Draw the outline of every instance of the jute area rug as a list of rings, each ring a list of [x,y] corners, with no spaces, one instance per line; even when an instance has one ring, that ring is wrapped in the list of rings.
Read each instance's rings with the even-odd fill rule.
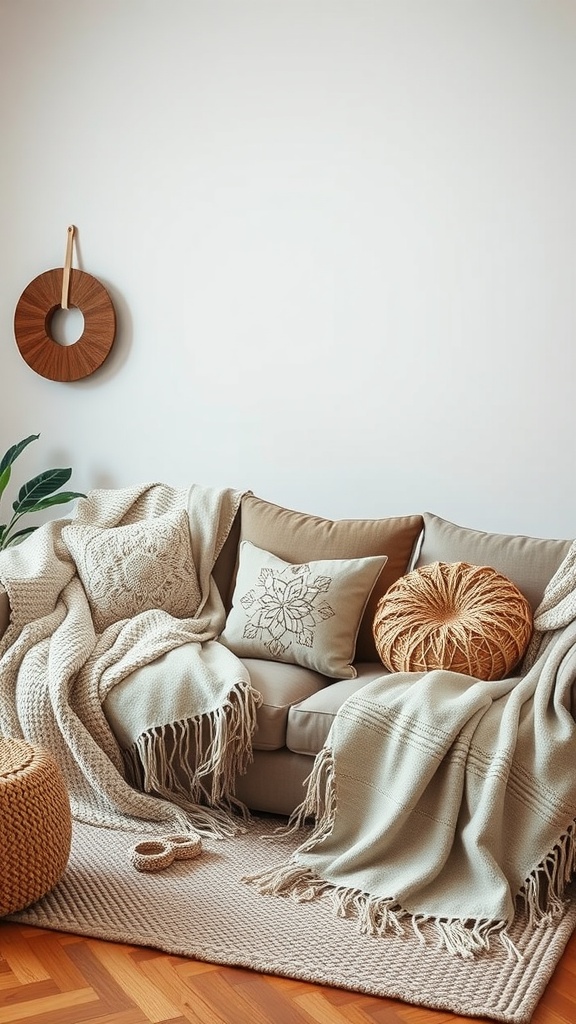
[[[286,861],[298,841],[273,834],[281,820],[259,817],[236,840],[203,840],[203,852],[196,860],[178,861],[159,873],[140,873],[130,865],[130,848],[142,837],[76,824],[70,863],[60,884],[39,902],[9,919],[31,925],[153,948],[218,964],[226,964],[395,999],[421,1006],[518,1024],[528,1022],[576,924],[576,892],[563,917],[550,926],[534,930],[520,917],[512,935],[524,958],[519,962],[499,949],[470,962],[459,959],[431,945],[422,946],[410,927],[402,937],[370,938],[357,933],[354,920],[337,919],[325,899],[301,905],[283,897],[263,896],[241,881],[242,876]]]

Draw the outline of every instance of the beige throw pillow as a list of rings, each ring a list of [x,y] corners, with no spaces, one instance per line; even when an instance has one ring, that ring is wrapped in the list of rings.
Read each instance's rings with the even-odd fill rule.
[[[239,564],[231,609],[220,641],[238,656],[266,659],[296,664],[335,679],[354,678],[357,672],[353,666],[358,630],[367,601],[386,561],[386,555],[354,559],[334,559],[292,564],[244,540],[240,545]]]
[[[200,590],[192,555],[188,515],[184,509],[124,526],[101,528],[71,524],[63,529],[62,536],[75,563],[89,602],[96,631],[100,632],[113,623],[156,607],[180,618],[193,616],[200,602]]]
[[[371,520],[352,519],[332,520],[282,507],[252,495],[245,495],[241,504],[241,524],[240,541],[248,541],[264,550],[272,551],[279,557],[293,564],[315,559],[356,559],[386,554],[385,566],[376,582],[361,620],[357,642],[356,661],[379,661],[372,633],[372,626],[377,602],[387,588],[409,569],[413,553],[422,530],[423,522],[421,515],[402,516]],[[226,601],[229,608],[233,585]]]

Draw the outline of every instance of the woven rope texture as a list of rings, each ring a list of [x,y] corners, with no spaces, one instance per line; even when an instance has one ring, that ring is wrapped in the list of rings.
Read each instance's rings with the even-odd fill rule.
[[[532,634],[533,616],[530,604],[514,584],[491,567],[471,565],[463,562],[449,563],[433,562],[407,574],[392,585],[377,605],[373,628],[376,647],[383,664],[390,670],[416,672],[443,668],[486,680],[500,679],[509,674],[523,657]]]
[[[188,834],[170,834],[158,840],[147,840],[137,843],[131,853],[131,860],[134,867],[139,871],[156,872],[169,866],[176,860],[187,860],[192,859],[200,855],[202,848],[202,842],[199,836]]]
[[[23,908],[47,893],[62,876],[69,857],[71,842],[71,816],[68,796],[61,773],[55,761],[47,752],[31,746],[23,740],[0,738],[0,916]]]

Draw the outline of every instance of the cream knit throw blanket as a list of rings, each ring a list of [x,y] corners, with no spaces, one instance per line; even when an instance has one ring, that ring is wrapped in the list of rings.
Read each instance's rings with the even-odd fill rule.
[[[236,773],[244,771],[251,758],[251,743],[260,696],[252,688],[245,667],[215,639],[224,627],[225,612],[211,572],[230,529],[241,499],[240,492],[193,486],[183,491],[152,483],[134,488],[94,491],[79,501],[75,517],[43,525],[22,544],[0,554],[0,580],[10,598],[11,622],[0,642],[0,736],[22,737],[55,753],[68,783],[73,815],[81,821],[122,829],[177,827],[224,835],[232,831],[226,809],[234,803],[233,788]],[[188,511],[192,559],[196,573],[194,601],[201,598],[193,618],[177,618],[157,607],[117,621],[98,633],[95,629],[90,604],[61,531],[68,524],[106,528],[137,523],[181,509]],[[167,675],[157,704],[165,716],[171,708],[181,736],[188,731],[193,742],[202,730],[204,747],[191,774],[189,797],[177,803],[139,792],[127,783],[122,754],[102,708],[108,693],[135,670],[184,645],[196,670],[194,689],[188,692],[185,712],[178,699],[170,701],[171,678]],[[212,807],[199,807],[195,800],[206,796],[205,777],[212,776]],[[162,746],[152,722],[149,743],[158,753]],[[133,692],[134,718],[138,720],[138,692]],[[154,775],[161,791],[163,777],[161,768]]]
[[[448,671],[394,675],[374,680],[348,699],[338,712],[325,746],[316,759],[305,802],[294,815],[295,828],[308,816],[316,817],[315,829],[288,863],[247,880],[264,891],[306,900],[329,894],[339,915],[356,915],[361,932],[379,935],[412,927],[423,940],[432,935],[451,952],[468,957],[487,948],[495,936],[511,949],[507,927],[514,918],[516,897],[523,897],[535,922],[549,919],[560,906],[565,887],[576,866],[576,542],[548,588],[535,617],[535,632],[519,678],[486,683]]]

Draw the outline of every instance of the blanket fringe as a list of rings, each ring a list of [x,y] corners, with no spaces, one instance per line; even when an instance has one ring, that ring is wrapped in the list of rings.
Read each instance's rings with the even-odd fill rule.
[[[548,925],[565,910],[565,889],[576,871],[576,822],[573,822],[547,857],[527,878],[519,894],[519,899],[524,903],[531,927]]]
[[[252,739],[256,726],[256,712],[261,696],[248,683],[239,683],[231,690],[222,706],[207,714],[157,727],[141,735],[131,747],[123,752],[127,773],[132,782],[144,791],[164,798],[186,810],[193,825],[200,834],[219,837],[231,836],[239,832],[238,815],[246,820],[249,816],[247,809],[234,795],[237,775],[245,773],[253,758]]]
[[[328,896],[337,917],[356,917],[360,934],[379,936],[392,932],[396,935],[405,934],[403,923],[410,923],[414,933],[422,944],[426,944],[430,933],[435,936],[437,943],[451,954],[467,959],[490,950],[493,941],[499,942],[510,956],[522,961],[522,956],[510,936],[507,921],[438,918],[408,913],[394,898],[378,897],[355,889],[335,885],[316,876],[298,862],[298,855],[313,849],[327,837],[333,829],[337,807],[333,751],[325,746],[316,757],[313,769],[306,781],[306,795],[302,803],[295,809],[282,833],[288,835],[304,829],[312,818],[315,824],[289,862],[258,874],[244,877],[241,881],[255,886],[262,894],[289,897],[298,902],[306,902]],[[565,891],[576,870],[576,821],[569,828],[556,846],[525,882],[517,898],[525,903],[530,927],[549,925],[557,915],[565,911]]]
[[[336,811],[336,788],[334,784],[334,758],[330,747],[323,747],[315,758],[312,771],[305,781],[306,793],[304,800],[295,809],[290,816],[286,825],[279,828],[276,832],[286,836],[299,832],[309,824],[310,820],[314,820],[315,824],[308,838],[304,840],[299,849],[303,851],[310,849],[329,835],[334,826]]]
[[[329,897],[335,915],[342,918],[353,917],[357,919],[357,929],[360,934],[375,937],[383,937],[391,933],[398,937],[406,934],[405,924],[409,924],[422,946],[433,936],[438,946],[445,948],[449,954],[469,960],[481,953],[490,951],[492,942],[496,940],[512,955],[520,961],[522,957],[506,930],[506,922],[479,920],[444,919],[412,914],[404,909],[395,899],[375,896],[356,889],[337,886],[314,875],[311,870],[293,861],[258,874],[244,877],[242,881],[255,887],[261,894],[287,897],[299,903],[309,902],[322,897]]]

